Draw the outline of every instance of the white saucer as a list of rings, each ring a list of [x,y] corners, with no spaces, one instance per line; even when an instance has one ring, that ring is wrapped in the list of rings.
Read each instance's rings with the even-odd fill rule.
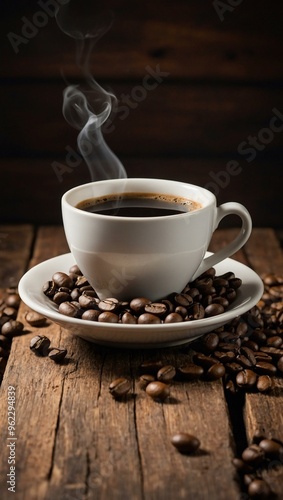
[[[53,274],[57,271],[68,272],[70,267],[75,263],[73,256],[69,253],[45,261],[30,269],[21,279],[19,285],[19,293],[23,301],[32,309],[65,328],[71,333],[91,342],[114,347],[137,348],[149,348],[173,346],[187,343],[212,330],[221,326],[252,308],[259,300],[263,293],[263,282],[256,273],[246,266],[232,259],[226,259],[215,267],[217,276],[229,271],[234,272],[236,276],[242,280],[242,285],[238,291],[236,299],[226,312],[220,315],[209,318],[187,322],[151,325],[140,325],[101,323],[64,316],[57,311],[57,306],[43,294],[42,289],[45,282],[50,280]]]

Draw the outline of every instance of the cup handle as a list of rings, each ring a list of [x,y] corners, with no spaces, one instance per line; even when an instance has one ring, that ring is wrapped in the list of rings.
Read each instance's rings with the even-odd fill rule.
[[[213,231],[217,228],[221,220],[228,215],[238,215],[242,221],[242,225],[240,231],[233,241],[217,252],[203,260],[199,267],[193,276],[191,282],[208,269],[213,266],[234,254],[236,252],[247,242],[252,230],[252,222],[251,217],[247,209],[242,204],[235,202],[227,202],[216,208],[216,216]]]

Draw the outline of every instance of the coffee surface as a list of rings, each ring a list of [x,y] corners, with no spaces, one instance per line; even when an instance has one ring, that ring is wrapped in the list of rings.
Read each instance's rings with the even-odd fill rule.
[[[172,195],[153,193],[145,193],[127,192],[127,193],[107,195],[100,197],[86,199],[79,203],[76,207],[85,211],[105,215],[131,217],[157,217],[162,216],[175,215],[193,211],[201,208],[201,204],[195,201],[182,197]]]

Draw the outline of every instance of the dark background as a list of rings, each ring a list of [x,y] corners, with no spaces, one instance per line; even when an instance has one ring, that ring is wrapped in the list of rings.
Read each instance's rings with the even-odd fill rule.
[[[283,1],[250,0],[217,2],[210,0],[143,1],[122,0],[102,3],[113,8],[115,18],[112,27],[97,43],[90,60],[91,72],[99,84],[113,91],[123,105],[124,95],[132,96],[127,110],[111,117],[112,128],[105,135],[106,141],[125,166],[128,176],[171,178],[208,187],[217,194],[218,202],[239,201],[249,209],[255,226],[282,227],[282,175],[283,131],[269,131],[275,108],[282,116],[276,119],[276,127],[283,126],[283,40],[282,31]],[[1,0],[1,138],[0,177],[1,183],[0,222],[46,224],[61,223],[60,197],[68,188],[91,180],[87,166],[77,153],[76,137],[78,132],[67,123],[62,114],[62,93],[67,83],[81,82],[81,74],[75,60],[75,41],[59,29],[53,15],[40,15],[52,0],[26,1]],[[141,85],[149,67],[155,72],[158,65],[161,72],[169,73],[156,88],[148,91],[139,102],[135,99],[140,95],[136,88]],[[246,143],[238,152],[239,145],[247,142],[252,135],[259,146],[248,152]],[[92,19],[94,7],[100,3],[92,1],[87,16]],[[24,28],[27,19],[33,25],[43,23],[42,27]],[[76,1],[83,10],[87,2]]]

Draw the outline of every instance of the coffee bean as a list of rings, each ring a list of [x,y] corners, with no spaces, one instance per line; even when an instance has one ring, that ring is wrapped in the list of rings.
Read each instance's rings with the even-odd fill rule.
[[[224,364],[233,362],[235,360],[236,356],[235,352],[231,351],[224,352],[218,351],[214,351],[213,356],[220,362]]]
[[[252,473],[254,470],[254,468],[248,464],[243,460],[239,458],[233,458],[232,463],[237,470],[241,473],[248,474]]]
[[[182,453],[186,453],[190,454],[196,452],[200,446],[200,442],[198,438],[188,433],[183,432],[179,432],[179,433],[173,435],[171,439],[171,442],[173,445],[178,451]]]
[[[279,348],[283,344],[283,340],[282,337],[278,336],[274,336],[267,338],[267,346],[270,346],[275,348]]]
[[[99,301],[98,306],[98,308],[102,311],[108,312],[112,312],[117,311],[117,310],[119,306],[119,301],[115,298],[109,298]]]
[[[193,300],[191,296],[187,294],[176,294],[174,298],[174,301],[177,306],[189,307],[192,304]]]
[[[257,381],[257,376],[253,371],[248,369],[245,369],[237,373],[236,378],[236,382],[239,387],[242,387],[248,389],[253,388]]]
[[[170,390],[168,385],[160,381],[153,381],[148,384],[146,388],[146,393],[154,399],[157,400],[162,401],[166,399],[169,395],[170,394]]]
[[[144,307],[151,302],[148,298],[143,297],[139,297],[132,300],[131,300],[129,305],[132,310],[133,311],[138,314],[140,314],[144,312]]]
[[[12,336],[21,334],[23,330],[24,326],[23,323],[16,320],[12,320],[10,319],[3,324],[1,330],[2,335]]]
[[[82,273],[79,267],[75,264],[74,265],[70,267],[69,272],[70,273],[74,274],[79,276],[83,274]]]
[[[243,366],[236,362],[231,362],[233,363],[226,363],[225,367],[227,372],[231,374],[236,374],[241,371],[243,370]]]
[[[198,379],[203,375],[204,371],[203,367],[193,363],[188,363],[179,367],[178,368],[178,374],[180,375],[181,379],[188,380],[194,380]]]
[[[210,333],[201,338],[201,343],[203,347],[204,347],[207,352],[212,352],[217,348],[219,341],[219,336],[215,333]]]
[[[65,301],[67,302],[62,302],[59,306],[59,312],[66,316],[78,318],[80,316],[81,310],[79,303],[75,301]]]
[[[255,351],[258,351],[259,349],[259,347],[257,343],[251,340],[244,340],[241,345],[243,346],[241,347],[246,347],[253,351],[253,352],[255,356]]]
[[[213,280],[211,277],[207,277],[205,278],[199,278],[195,281],[196,287],[202,294],[208,294],[214,284]]]
[[[38,355],[41,356],[48,356],[50,343],[49,337],[38,335],[34,337],[33,337],[30,342],[30,349]]]
[[[196,352],[198,353],[193,354],[193,362],[198,365],[208,368],[217,363],[218,365],[219,361],[209,356],[203,355],[205,354],[200,353]]]
[[[118,323],[119,319],[119,316],[116,314],[111,312],[103,311],[98,317],[98,322],[114,323]]]
[[[125,312],[121,317],[121,322],[124,324],[135,324],[137,323],[137,319],[134,315],[129,312]]]
[[[240,288],[242,284],[242,280],[239,278],[232,278],[227,281],[229,281],[229,285],[230,287],[235,289],[236,290]]]
[[[2,311],[3,315],[8,317],[9,319],[13,319],[15,320],[17,316],[17,309],[16,309],[13,307],[7,307],[6,305]]]
[[[205,316],[208,317],[212,317],[216,315],[222,314],[225,311],[223,306],[219,304],[211,304],[205,308]]]
[[[58,287],[64,287],[71,288],[73,284],[73,282],[71,278],[65,273],[61,272],[56,272],[52,277],[52,279],[57,286]]]
[[[205,374],[206,381],[207,380],[213,381],[222,378],[225,374],[225,369],[224,365],[220,363],[215,363],[217,364],[214,364],[209,368]]]
[[[46,317],[45,317],[38,313],[33,311],[28,311],[25,315],[25,319],[31,326],[36,327],[41,327],[45,325],[46,323]]]
[[[263,461],[265,457],[265,453],[263,449],[258,446],[260,445],[255,444],[251,444],[251,445],[244,449],[243,453],[242,454],[242,459],[247,463],[254,466],[259,466]]]
[[[153,314],[147,313],[142,313],[138,318],[138,324],[156,324],[161,323],[161,319],[157,316]]]
[[[64,302],[71,301],[71,296],[69,293],[61,291],[59,291],[55,293],[53,297],[53,301],[58,305],[62,304]]]
[[[260,348],[260,352],[270,356],[272,358],[276,360],[280,359],[283,355],[283,350],[274,347],[268,346],[264,346]]]
[[[51,281],[48,281],[43,285],[42,290],[45,295],[50,298],[52,298],[56,292],[58,288],[57,287],[54,281],[50,280]]]
[[[183,306],[177,306],[175,309],[175,313],[179,314],[183,319],[187,317],[188,313],[187,309]]]
[[[271,375],[275,375],[277,371],[276,366],[275,366],[270,363],[263,361],[258,361],[255,366],[257,373],[262,374]]]
[[[153,375],[149,374],[144,374],[140,376],[139,381],[139,387],[144,391],[149,383],[154,381],[155,379]]]
[[[169,313],[165,318],[164,322],[166,323],[170,323],[183,322],[183,317],[179,314],[175,312],[171,312],[173,313]]]
[[[262,479],[255,479],[249,484],[248,489],[248,493],[251,498],[257,498],[262,500],[265,499],[270,499],[271,497],[272,492],[268,484]]]
[[[196,320],[203,319],[205,315],[205,310],[202,304],[196,302],[188,308],[188,319],[191,320]]]
[[[243,346],[240,348],[240,352],[248,359],[252,366],[255,366],[256,364],[256,358],[254,353],[250,348]]]
[[[224,309],[228,309],[227,308],[229,305],[229,300],[228,302],[227,298],[220,296],[216,297],[213,297],[212,301],[216,304],[220,304]]]
[[[57,363],[61,363],[65,358],[67,354],[67,350],[63,348],[52,348],[49,352],[48,357]]]
[[[85,294],[80,294],[78,297],[78,301],[81,308],[86,309],[97,309],[98,306],[99,308],[99,300],[94,297],[89,296]]]
[[[283,373],[283,356],[280,358],[279,359],[277,363],[277,367],[280,372]]]
[[[268,375],[260,375],[258,378],[257,383],[257,387],[258,391],[263,393],[271,390],[273,386],[273,382],[272,378]]]
[[[250,367],[254,366],[249,360],[247,357],[241,354],[237,356],[235,361],[240,364],[243,368],[252,368]]]
[[[176,370],[174,366],[170,365],[166,365],[159,369],[158,373],[157,374],[157,379],[160,381],[165,382],[169,382],[174,378],[176,374]]]
[[[101,313],[100,311],[93,309],[88,309],[84,311],[81,317],[83,320],[94,321],[98,321],[98,318]]]
[[[84,276],[78,276],[75,283],[75,287],[76,287],[82,290],[86,288],[84,287],[89,287],[89,283],[86,277]]]
[[[161,317],[167,313],[167,309],[166,304],[162,303],[148,303],[150,304],[146,304],[144,308],[145,313],[148,313],[156,315],[160,317]]]
[[[9,293],[5,300],[6,306],[12,307],[18,310],[21,301],[20,297],[18,293],[11,293],[10,295]]]
[[[267,458],[274,459],[279,459],[279,460],[283,459],[283,445],[271,439],[264,439],[259,442],[259,446],[264,452]]]
[[[124,396],[130,391],[131,387],[131,383],[128,379],[120,377],[111,382],[109,386],[109,391],[110,393],[113,397],[118,399],[123,397]]]

